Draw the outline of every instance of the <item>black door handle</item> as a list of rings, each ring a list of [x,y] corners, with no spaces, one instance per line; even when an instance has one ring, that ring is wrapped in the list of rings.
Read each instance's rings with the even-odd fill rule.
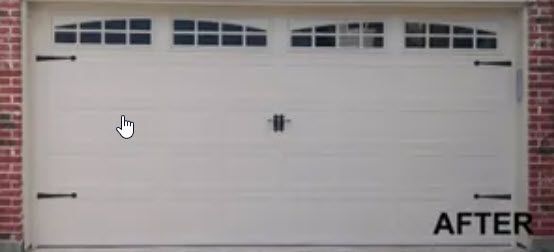
[[[282,126],[281,128],[282,122],[282,115],[275,114],[273,117],[273,128],[274,132],[277,132],[282,131]]]
[[[503,200],[511,200],[512,197],[511,194],[480,194],[476,193],[475,195],[474,193],[474,199],[486,199]]]
[[[272,118],[273,119],[268,119],[269,122],[272,122],[273,126],[273,131],[276,132],[283,132],[285,128],[285,124],[291,121],[289,120],[291,119],[286,119],[284,114],[274,114]]]
[[[41,199],[58,198],[77,198],[77,193],[74,192],[70,193],[46,193],[41,192],[37,193],[37,199]]]
[[[285,125],[285,116],[282,114],[279,115],[278,126],[278,130],[282,132],[284,131]]]

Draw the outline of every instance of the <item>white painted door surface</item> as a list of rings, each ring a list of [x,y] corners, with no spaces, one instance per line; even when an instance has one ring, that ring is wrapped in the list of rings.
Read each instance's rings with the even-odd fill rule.
[[[176,48],[171,45],[172,19],[193,12],[185,7],[146,6],[121,9],[105,6],[38,4],[31,8],[31,55],[77,55],[77,61],[31,62],[30,91],[27,99],[31,112],[31,165],[34,181],[33,192],[78,193],[77,199],[34,199],[33,240],[39,246],[241,244],[507,244],[511,236],[477,235],[477,227],[468,228],[464,236],[433,236],[432,232],[440,211],[512,211],[511,201],[473,200],[473,193],[513,193],[518,159],[517,105],[515,90],[515,67],[474,67],[473,60],[516,60],[513,17],[504,13],[481,15],[479,11],[445,18],[474,21],[480,17],[498,24],[499,50],[491,53],[420,50],[416,52],[403,50],[402,21],[412,17],[404,11],[380,11],[380,18],[386,22],[384,50],[289,49],[288,23],[297,18],[317,18],[318,12],[333,18],[333,10],[290,10],[286,8],[261,8],[255,11],[237,8],[198,8],[193,14],[208,17],[245,17],[268,21],[268,46],[260,48]],[[140,48],[99,46],[82,47],[53,44],[52,21],[58,16],[146,16],[152,18],[152,45]],[[121,139],[115,129],[122,114],[135,123],[136,133],[130,140]],[[290,120],[282,133],[275,133],[268,119],[280,112]],[[418,18],[441,19],[446,17],[432,11],[412,10]],[[369,9],[351,9],[355,19],[376,14]],[[349,9],[340,8],[335,19],[348,19]]]
[[[286,132],[285,163],[283,170],[287,187],[295,190],[295,199],[301,198],[309,217],[299,220],[304,226],[317,226],[317,230],[334,230],[327,238],[354,243],[363,242],[367,236],[390,245],[400,240],[412,244],[441,242],[497,242],[499,237],[476,235],[477,225],[467,229],[465,235],[459,237],[431,236],[440,211],[455,213],[462,211],[500,211],[511,208],[511,202],[477,201],[472,198],[474,193],[512,193],[513,174],[506,171],[514,168],[513,129],[505,125],[513,123],[514,95],[505,83],[513,83],[513,72],[509,69],[478,69],[466,60],[441,62],[423,61],[386,64],[360,69],[351,65],[331,66],[296,65],[288,67],[289,76],[303,81],[283,84],[292,94],[286,98],[284,107],[291,122]],[[449,78],[449,76],[465,76],[462,78]]]

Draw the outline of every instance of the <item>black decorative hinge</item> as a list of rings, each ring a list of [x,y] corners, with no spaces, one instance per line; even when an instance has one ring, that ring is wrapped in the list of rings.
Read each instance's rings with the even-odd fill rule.
[[[67,60],[74,61],[78,58],[74,55],[66,56],[61,56],[43,55],[38,55],[36,56],[36,60],[37,62],[46,61],[63,60]]]
[[[38,193],[37,194],[37,199],[42,199],[61,198],[77,198],[77,193],[73,192],[64,194],[65,193],[44,193],[40,192]]]
[[[503,200],[511,200],[512,198],[511,194],[474,194],[474,199],[486,199]]]
[[[482,61],[476,60],[475,62],[474,60],[474,65],[477,66],[485,66],[483,65],[490,66],[497,66],[510,67],[512,66],[512,62],[510,61]]]

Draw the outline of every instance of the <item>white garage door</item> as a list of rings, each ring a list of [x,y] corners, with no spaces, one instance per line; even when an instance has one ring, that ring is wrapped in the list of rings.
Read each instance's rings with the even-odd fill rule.
[[[31,71],[28,103],[31,109],[31,164],[35,180],[34,193],[57,193],[64,197],[34,199],[34,243],[40,247],[230,244],[307,244],[330,245],[353,244],[505,244],[513,239],[509,236],[478,235],[478,226],[468,227],[462,236],[432,235],[440,211],[512,211],[513,203],[507,200],[474,199],[474,194],[513,194],[518,153],[516,72],[517,24],[509,11],[342,8],[198,8],[178,6],[137,6],[32,4],[31,8]],[[135,123],[135,135],[124,141],[115,130],[122,114]],[[274,115],[284,115],[282,126],[271,121]],[[77,59],[41,58],[35,56],[73,56]]]

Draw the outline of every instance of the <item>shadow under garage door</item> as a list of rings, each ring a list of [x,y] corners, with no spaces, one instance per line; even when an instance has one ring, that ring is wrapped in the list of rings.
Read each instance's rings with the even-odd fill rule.
[[[513,211],[512,201],[474,200],[473,194],[513,194],[518,160],[517,104],[515,86],[516,66],[474,66],[474,60],[516,62],[516,18],[507,12],[414,10],[408,16],[401,11],[364,8],[311,9],[190,7],[178,6],[128,6],[63,4],[33,4],[31,10],[32,50],[30,104],[32,112],[32,161],[35,193],[76,193],[78,197],[34,199],[34,243],[39,247],[131,246],[150,245],[300,245],[403,245],[463,244],[506,245],[513,240],[511,236],[480,235],[477,226],[468,227],[462,236],[432,233],[441,211]],[[135,136],[124,141],[115,130],[122,114],[135,123]],[[34,61],[36,55],[77,56],[76,60]],[[282,131],[274,132],[274,115],[283,115]]]

